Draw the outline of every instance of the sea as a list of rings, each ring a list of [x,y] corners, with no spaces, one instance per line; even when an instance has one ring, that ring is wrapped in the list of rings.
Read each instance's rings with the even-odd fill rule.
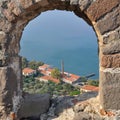
[[[24,29],[20,44],[21,48],[19,54],[24,57],[25,57],[29,60],[43,61],[45,63],[58,68],[61,70],[61,61],[65,62],[64,63],[64,70],[67,72],[76,74],[82,76],[86,76],[93,73],[95,74],[95,76],[90,78],[90,79],[94,79],[98,80],[99,78],[99,66],[98,51],[98,47],[97,38],[95,33],[92,27],[87,24],[84,20],[76,16],[73,12],[63,11],[53,10],[55,11],[50,11],[44,12],[41,14],[36,18],[29,22],[29,23]]]

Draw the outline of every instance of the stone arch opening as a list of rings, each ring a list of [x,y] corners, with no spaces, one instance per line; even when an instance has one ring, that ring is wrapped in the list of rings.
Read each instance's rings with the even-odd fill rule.
[[[42,61],[47,64],[51,65],[58,68],[61,72],[61,60],[64,60],[64,66],[65,64],[64,70],[67,72],[75,74],[81,76],[90,75],[88,74],[94,73],[95,75],[93,79],[97,79],[98,81],[99,72],[95,69],[98,69],[98,49],[96,37],[92,28],[86,24],[83,20],[74,15],[74,13],[68,12],[57,11],[51,11],[43,13],[39,17],[34,19],[31,23],[31,24],[26,27],[25,34],[23,34],[22,41],[20,41],[24,44],[23,47],[24,49],[22,53],[23,53],[23,57],[29,58],[27,59],[31,61],[33,60]],[[38,88],[42,90],[41,91],[37,90],[37,87],[35,91],[34,88],[28,89],[31,85],[31,81],[28,85],[25,81],[28,79],[24,78],[24,80],[23,84],[24,88],[22,88],[28,92],[34,91],[33,92],[35,93],[39,91],[40,94],[45,88],[43,86],[43,90],[40,88]],[[77,22],[77,24],[70,22],[71,21],[67,22],[68,18]],[[79,53],[76,53],[76,51],[75,47],[80,48],[78,49]],[[89,43],[89,48],[87,49],[86,41],[87,42]],[[38,86],[34,80],[34,86]],[[57,54],[59,50],[60,55],[56,55],[56,52]],[[85,50],[86,55],[82,54]],[[63,16],[68,16],[64,18],[60,18]],[[39,79],[40,81],[40,76],[38,76],[38,75],[35,77],[39,77],[38,81]],[[79,32],[75,29],[79,29],[80,31]],[[37,82],[38,85],[42,82]],[[94,46],[95,49],[91,50]],[[87,60],[90,59],[88,64]],[[77,36],[77,38],[72,38],[76,36]],[[45,91],[50,93],[52,93],[49,91]],[[78,33],[80,34],[78,38],[78,34]],[[42,55],[45,53],[47,55]],[[93,56],[97,58],[90,57]],[[57,16],[57,20],[56,18],[55,16]],[[82,46],[81,48],[81,44],[82,42]],[[33,55],[32,51],[34,51]],[[68,22],[69,26],[67,24]],[[31,43],[28,42],[32,41],[31,42]],[[48,26],[50,27],[45,27]],[[91,35],[92,37],[89,36]],[[71,48],[72,50],[69,49]]]
[[[84,76],[91,73],[95,73],[96,75],[95,79],[98,79],[98,72],[96,72],[97,66],[96,69],[90,70],[90,66],[91,67],[98,63],[98,52],[97,39],[92,28],[86,23],[71,12],[55,10],[56,11],[52,10],[53,11],[48,11],[43,13],[39,16],[31,21],[31,23],[27,25],[24,31],[21,41],[21,48],[20,55],[27,58],[31,61],[31,60],[35,60],[42,61],[60,69],[61,69],[61,61],[63,58],[64,62],[66,71],[75,73],[81,76]],[[84,63],[83,60],[89,59],[86,57],[93,58],[89,56],[88,57],[87,53],[88,51],[92,56],[96,56],[95,57],[96,62],[91,61],[94,59],[89,60],[92,62],[88,63]],[[35,52],[35,54],[31,55],[31,53],[33,50],[36,45]],[[75,51],[75,47],[77,47],[77,48],[80,53],[77,54]],[[56,58],[57,56],[55,58],[55,54],[59,54],[60,52],[59,58]],[[94,48],[93,49],[93,55],[91,50],[91,53],[88,49]],[[75,63],[78,59],[79,63],[77,66]],[[89,70],[85,70],[83,66],[86,66]],[[67,52],[71,49],[70,48],[72,49],[70,54]],[[82,54],[82,51],[85,51],[85,55]],[[69,58],[64,57],[66,54]],[[73,59],[72,58],[72,53],[74,54]],[[70,71],[70,68],[75,70]],[[76,70],[75,67],[80,69]],[[73,63],[73,67],[69,67],[72,65]],[[89,45],[85,43],[87,43],[88,41]],[[71,21],[67,21],[70,20],[71,18]],[[69,63],[66,62],[69,61]],[[33,42],[31,43],[28,42]]]
[[[35,18],[39,14],[47,10],[51,10],[56,9],[63,10],[72,11],[78,16],[82,18],[89,24],[93,27],[95,31],[99,41],[99,49],[100,69],[99,67],[100,73],[100,104],[102,108],[107,109],[120,109],[119,98],[120,100],[120,86],[119,88],[120,82],[119,83],[120,77],[120,41],[119,43],[120,37],[120,14],[119,16],[120,8],[120,0],[113,1],[115,0],[106,1],[108,0],[99,1],[101,0],[93,0],[87,1],[83,0],[28,0],[30,1],[24,0],[20,0],[14,1],[8,0],[9,1],[0,0],[0,27],[1,25],[0,32],[0,42],[4,46],[0,52],[1,56],[0,57],[0,73],[1,79],[0,84],[2,87],[0,90],[0,105],[2,106],[1,111],[0,109],[3,119],[13,110],[17,112],[19,107],[21,103],[22,98],[21,67],[21,59],[18,54],[19,52],[20,46],[19,42],[24,28],[31,19]]]

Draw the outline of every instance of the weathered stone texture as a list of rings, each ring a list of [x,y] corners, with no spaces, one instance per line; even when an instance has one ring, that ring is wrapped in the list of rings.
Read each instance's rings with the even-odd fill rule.
[[[120,66],[120,54],[116,54],[114,55],[104,55],[102,58],[101,62],[101,66],[107,68],[119,68]]]
[[[4,15],[5,15],[8,21],[12,21],[15,20],[15,17],[10,10],[9,12],[9,9],[5,9],[4,11]]]
[[[103,37],[103,44],[107,44],[111,42],[112,41],[120,41],[120,28],[119,28],[114,31],[107,34]]]
[[[6,36],[5,32],[1,31],[0,32],[0,43],[5,43],[6,41]]]
[[[0,77],[1,75],[0,84],[0,105],[5,105],[10,107],[7,108],[11,107],[9,108],[12,109],[12,97],[14,93],[17,89],[17,87],[16,74],[14,73],[12,68],[8,67],[3,67],[5,68],[1,68],[0,71]]]
[[[44,11],[57,9],[62,10],[72,11],[78,16],[83,18],[87,22],[95,29],[97,34],[99,38],[100,48],[100,69],[113,68],[120,68],[120,12],[120,0],[0,0],[0,51],[1,61],[7,63],[0,67],[0,76],[2,76],[0,80],[0,105],[6,105],[4,106],[7,110],[8,108],[12,109],[12,98],[14,95],[15,90],[17,95],[22,88],[21,75],[22,77],[21,68],[21,61],[19,56],[18,56],[20,48],[20,39],[22,35],[22,32],[27,23],[34,18]],[[120,87],[117,86],[120,85],[120,72],[115,72],[115,69],[110,71],[105,71],[101,72],[100,77],[100,95],[102,106],[106,108],[113,108],[118,109],[120,104],[120,98],[117,96],[120,96]],[[34,113],[30,111],[23,113],[23,115],[32,115],[37,114],[42,110],[36,105],[40,104],[44,110],[42,103],[46,102],[45,100],[38,96],[37,100],[35,102],[36,96],[30,96],[25,98],[25,103],[22,107],[28,110],[30,109],[30,104],[32,107],[35,105],[34,109],[35,109]],[[46,105],[45,110],[47,110],[48,105],[49,101],[44,105]],[[29,101],[30,97],[33,101]],[[110,100],[114,97],[113,101]],[[40,102],[39,100],[44,100]],[[7,114],[9,113],[4,112]],[[108,89],[111,88],[111,90]],[[10,105],[10,107],[7,106]]]
[[[8,32],[12,29],[12,24],[10,23],[5,19],[0,19],[0,31],[3,31],[7,33]]]
[[[82,112],[78,112],[80,113],[76,113],[74,119],[75,120],[91,120],[92,119],[90,115],[88,113]]]
[[[102,19],[97,22],[97,27],[102,35],[103,34],[106,32],[110,32],[108,31],[116,30],[114,29],[120,26],[120,14],[119,16],[120,10],[120,6],[118,7],[113,11],[109,13]]]
[[[100,99],[102,106],[106,109],[120,109],[120,104],[117,104],[117,101],[120,101],[120,94],[119,96],[120,92],[120,68],[117,69],[109,68],[107,69],[106,69],[102,71],[101,72],[101,76],[100,76],[101,78],[100,89],[101,87],[100,92]]]
[[[118,53],[120,53],[120,41],[113,41],[108,44],[104,46],[106,47],[103,47],[102,51],[104,55],[108,55]]]
[[[12,21],[15,20],[18,15],[19,17],[19,15],[22,11],[22,10],[18,5],[17,1],[12,1],[7,4],[7,8],[2,10],[3,14],[4,14],[5,18],[7,18],[8,21]]]
[[[28,8],[27,9],[30,7],[33,7],[33,3],[35,6],[36,3],[40,5],[38,6],[42,6],[43,7],[49,4],[48,0],[19,0],[20,3],[23,8],[24,9]]]
[[[36,3],[39,2],[39,5],[43,7],[49,4],[48,0],[35,0]]]
[[[89,17],[92,21],[96,21],[106,14],[107,13],[109,12],[119,4],[120,4],[120,0],[97,0],[87,9],[87,13]]]
[[[94,1],[92,0],[79,0],[79,6],[81,10],[82,11],[88,8],[88,6]]]
[[[9,11],[11,11],[14,15],[18,16],[22,11],[19,6],[18,7],[16,2],[18,1],[11,1],[8,5]]]
[[[50,105],[50,95],[46,94],[41,95],[39,94],[28,94],[24,96],[24,100],[23,104],[22,104],[20,109],[18,113],[19,118],[27,117],[38,116],[41,114],[42,114],[48,111],[48,109]]]
[[[70,4],[73,5],[78,5],[79,1],[80,0],[70,0]]]
[[[33,4],[33,0],[18,0],[20,4],[24,9],[29,7]]]

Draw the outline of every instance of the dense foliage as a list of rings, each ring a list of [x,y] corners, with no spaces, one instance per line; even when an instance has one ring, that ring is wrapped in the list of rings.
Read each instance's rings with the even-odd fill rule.
[[[43,62],[31,61],[30,61],[28,65],[29,68],[36,70],[38,69],[38,67],[44,64]]]
[[[99,86],[99,81],[97,80],[88,80],[87,83],[88,85]]]
[[[61,74],[58,68],[54,68],[51,73],[51,75],[53,78],[60,79],[61,78]]]
[[[57,84],[50,81],[48,83],[42,82],[38,81],[40,80],[34,80],[36,79],[32,76],[30,77],[24,77],[23,82],[24,80],[23,89],[25,92],[34,93],[39,93],[41,94],[46,93],[50,93],[52,95],[69,95],[71,96],[80,94],[80,90],[76,88],[69,84],[65,83],[61,83]]]
[[[54,83],[50,81],[46,83],[35,79],[35,77],[39,77],[43,75],[38,71],[37,72],[36,76],[24,77],[23,78],[23,89],[25,92],[34,93],[39,93],[41,94],[46,93],[50,93],[52,95],[69,95],[71,96],[80,94],[80,92],[79,88],[75,88],[75,87],[69,84],[65,83],[61,81],[61,74],[58,68],[54,68],[51,73],[51,76],[54,78],[56,78],[60,80],[61,82],[58,84]],[[22,68],[28,67],[33,69],[35,70],[39,69],[37,68],[45,63],[42,62],[33,61],[29,61],[25,58],[22,58]],[[99,85],[99,81],[95,80],[89,80],[85,77],[81,77],[81,80],[80,81],[85,83],[86,84],[90,85],[97,86]]]
[[[22,57],[22,68],[24,68],[28,67],[28,63],[29,61],[24,57]]]
[[[43,65],[44,63],[40,61],[34,61],[36,60],[30,61],[29,62],[26,58],[22,57],[22,68],[28,67],[32,69],[37,70],[39,66]]]

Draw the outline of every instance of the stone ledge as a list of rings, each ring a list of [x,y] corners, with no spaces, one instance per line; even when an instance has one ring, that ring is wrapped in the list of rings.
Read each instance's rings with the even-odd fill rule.
[[[105,72],[109,72],[114,74],[115,73],[120,73],[120,68],[108,68],[102,71]]]

